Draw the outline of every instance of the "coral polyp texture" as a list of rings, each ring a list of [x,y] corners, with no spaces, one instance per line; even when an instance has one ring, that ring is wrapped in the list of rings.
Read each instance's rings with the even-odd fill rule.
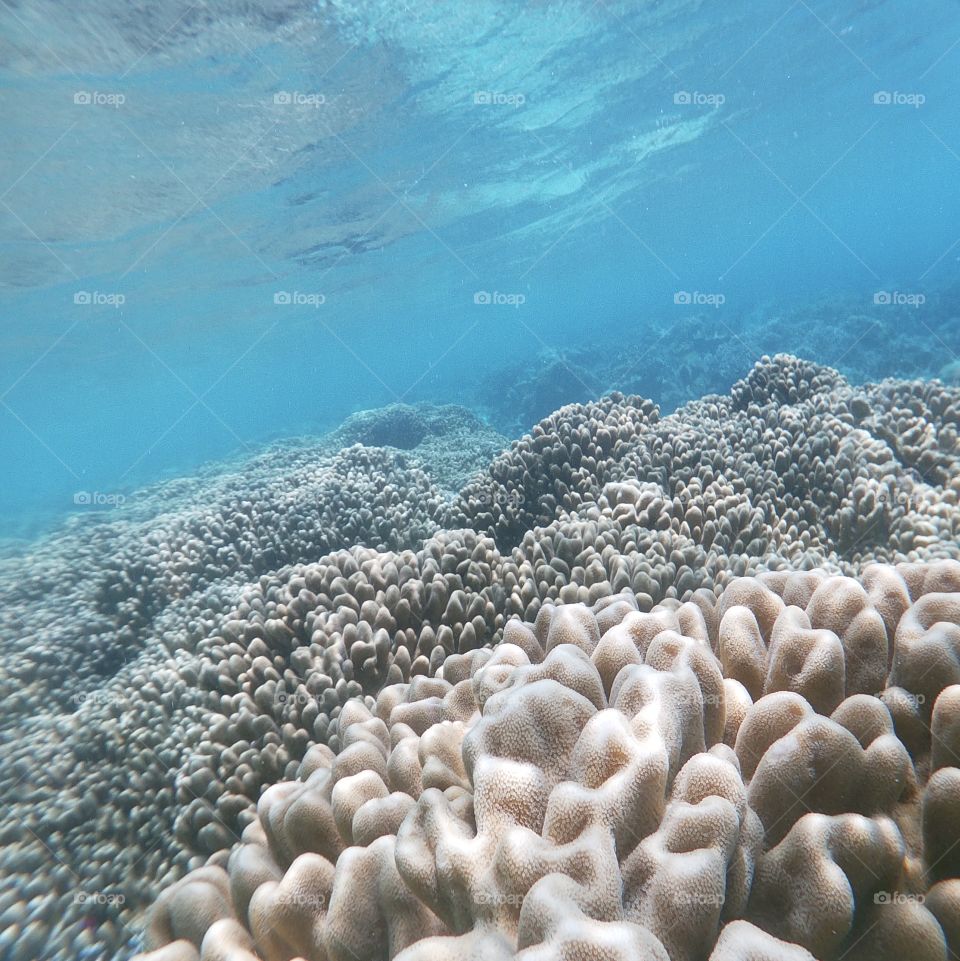
[[[149,961],[490,958],[787,959],[947,958],[960,952],[960,814],[960,390],[935,383],[889,381],[855,388],[830,369],[783,355],[764,359],[726,396],[709,396],[663,418],[653,403],[617,394],[559,410],[490,461],[491,434],[452,458],[442,440],[463,444],[476,426],[464,410],[367,412],[334,437],[352,447],[289,445],[199,480],[160,485],[119,518],[46,538],[0,573],[4,715],[0,741],[0,954],[5,960],[129,958],[142,932]],[[456,495],[467,465],[487,463]]]
[[[327,743],[309,747],[294,778],[265,789],[238,845],[164,890],[150,914],[146,961],[228,958],[433,961],[448,958],[745,959],[944,959],[957,948],[960,812],[960,562],[868,567],[862,581],[819,573],[767,573],[735,580],[717,598],[703,594],[640,611],[631,594],[612,595],[593,606],[544,604],[532,624],[509,620],[498,647],[449,654],[434,676],[418,676],[348,700],[327,728]]]

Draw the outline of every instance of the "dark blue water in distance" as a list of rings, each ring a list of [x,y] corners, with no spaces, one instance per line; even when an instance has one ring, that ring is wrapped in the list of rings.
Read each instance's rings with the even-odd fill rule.
[[[958,376],[960,297],[960,6],[953,0],[866,2],[511,2],[507,0],[399,4],[370,0],[203,5],[171,0],[141,10],[118,0],[80,7],[38,0],[0,4],[0,99],[5,139],[0,158],[0,535],[19,538],[90,507],[79,494],[117,495],[286,436],[324,433],[356,410],[426,400],[464,404],[512,438],[560,404],[620,386],[652,397],[666,409],[710,391],[724,391],[765,352],[794,351],[855,378]],[[528,403],[506,401],[518,383]]]

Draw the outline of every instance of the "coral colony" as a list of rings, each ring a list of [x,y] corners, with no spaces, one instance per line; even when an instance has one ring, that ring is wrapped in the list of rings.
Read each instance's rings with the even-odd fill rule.
[[[395,409],[354,422],[353,447],[287,446],[198,479],[158,485],[118,519],[49,536],[25,561],[1,570],[3,729],[0,786],[11,815],[2,826],[1,954],[5,961],[121,957],[152,961],[501,961],[943,961],[960,956],[960,387],[890,380],[856,388],[831,369],[783,355],[765,357],[726,396],[710,395],[663,418],[652,402],[618,394],[560,409],[496,457],[496,437],[474,437],[466,411]],[[462,438],[462,457],[435,459],[437,435]],[[405,432],[404,450],[369,443]],[[377,429],[378,416],[403,421],[405,431]]]

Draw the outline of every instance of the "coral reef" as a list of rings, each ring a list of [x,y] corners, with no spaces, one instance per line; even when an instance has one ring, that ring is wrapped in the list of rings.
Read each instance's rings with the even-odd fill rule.
[[[509,443],[508,439],[494,430],[468,409],[452,405],[421,404],[398,404],[353,414],[335,431],[326,438],[326,444],[336,449],[359,444],[369,447],[390,447],[408,451],[442,491],[456,493],[481,469]]]
[[[457,489],[506,443],[462,407],[391,407],[352,416],[336,433],[319,442],[285,443],[251,459],[209,468],[195,479],[173,481],[130,495],[122,511],[77,519],[55,538],[32,545],[28,557],[0,558],[0,629],[6,639],[0,669],[0,697],[6,706],[0,727],[16,721],[32,701],[63,707],[104,682],[138,655],[149,637],[194,627],[205,610],[222,612],[226,602],[204,592],[236,596],[240,586],[287,565],[348,546],[363,545],[382,551],[419,543],[439,528],[447,510],[441,489],[454,485]],[[392,430],[405,452],[380,446]],[[35,603],[55,590],[60,604]],[[397,426],[401,421],[412,425],[405,433]]]
[[[469,462],[445,460],[441,450],[471,431],[465,416],[396,409],[359,415],[336,440],[349,448],[280,448],[195,484],[166,484],[140,500],[139,514],[51,538],[0,572],[4,722],[0,735],[0,873],[0,954],[12,961],[124,955],[143,909],[163,889],[147,933],[162,958],[430,957],[468,956],[574,957],[591,945],[605,957],[827,958],[859,936],[941,943],[959,928],[953,856],[945,844],[954,823],[958,664],[960,391],[939,384],[890,382],[855,388],[830,369],[783,356],[764,358],[726,397],[710,396],[663,418],[653,403],[620,394],[560,409],[492,461],[452,499],[444,495]],[[780,873],[799,859],[805,871],[845,881],[856,895],[831,906],[845,934],[824,948],[814,903],[786,901]],[[930,908],[864,914],[863,892],[929,893]],[[666,903],[679,889],[691,900],[672,929]],[[844,779],[815,778],[839,757]],[[390,439],[410,449],[361,446]]]
[[[690,313],[691,308],[672,305],[669,313],[659,317],[620,318],[606,330],[591,327],[586,342],[545,350],[535,357],[521,357],[495,374],[488,373],[470,390],[493,423],[512,436],[526,430],[564,403],[588,400],[613,389],[652,398],[663,410],[673,411],[693,397],[727,391],[729,385],[746,374],[756,357],[765,352],[785,351],[836,367],[853,383],[863,383],[887,377],[936,378],[953,385],[960,383],[960,362],[943,360],[960,355],[960,287],[954,285],[928,294],[921,307],[874,299],[875,292],[864,291],[860,297],[826,297],[821,301],[786,309],[773,303],[748,312],[735,311],[732,305]],[[916,336],[918,330],[937,334],[928,338]],[[618,345],[614,352],[608,348],[612,340]]]
[[[434,677],[416,676],[346,702],[321,743],[306,751],[295,778],[266,789],[239,845],[166,889],[150,914],[147,961],[227,958],[433,961],[442,958],[605,958],[674,961],[769,958],[939,961],[956,949],[960,773],[957,735],[960,657],[960,562],[869,567],[863,581],[817,573],[771,573],[733,581],[719,597],[667,602],[644,614],[628,592],[587,605],[543,606],[533,624],[509,621],[499,647],[449,655]],[[891,655],[921,675],[931,656],[953,668],[898,690],[909,711],[885,703]],[[755,661],[763,680],[754,697],[731,674]],[[927,735],[911,754],[897,735],[919,718]],[[899,644],[922,623],[929,649]],[[732,650],[728,639],[753,634],[750,650]]]
[[[453,522],[489,533],[504,548],[518,544],[530,529],[564,517],[562,540],[544,531],[533,536],[559,572],[574,558],[589,568],[581,554],[605,531],[640,526],[603,559],[598,545],[596,563],[625,567],[653,538],[667,540],[666,559],[677,551],[687,562],[675,585],[681,590],[712,584],[727,571],[744,574],[748,566],[826,566],[852,574],[867,561],[905,557],[915,548],[956,557],[960,408],[957,391],[934,382],[885,382],[856,389],[831,369],[781,356],[760,362],[726,397],[708,397],[662,419],[652,402],[614,394],[597,403],[563,407],[493,462],[488,472],[462,491],[451,512]],[[611,577],[614,592],[626,585]],[[672,576],[661,564],[658,577]]]

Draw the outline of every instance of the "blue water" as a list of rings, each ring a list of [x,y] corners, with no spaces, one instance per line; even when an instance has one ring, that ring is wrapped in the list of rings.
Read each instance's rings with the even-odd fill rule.
[[[88,8],[45,2],[0,4],[0,107],[5,141],[0,162],[0,465],[0,534],[21,534],[81,509],[77,493],[115,494],[279,437],[330,430],[350,412],[400,400],[460,402],[498,418],[488,387],[506,370],[535,370],[551,352],[589,344],[598,363],[633,349],[697,357],[698,338],[670,336],[683,317],[723,332],[744,371],[767,349],[800,350],[818,361],[853,370],[866,346],[873,352],[869,375],[935,376],[956,360],[960,334],[949,293],[960,278],[960,6],[953,0],[925,2],[633,2],[287,2],[258,6],[164,2],[140,9],[112,0]],[[802,318],[768,345],[769,316],[786,311]],[[700,396],[702,385],[680,383],[669,396]],[[886,335],[859,321],[860,313],[877,318]]]

